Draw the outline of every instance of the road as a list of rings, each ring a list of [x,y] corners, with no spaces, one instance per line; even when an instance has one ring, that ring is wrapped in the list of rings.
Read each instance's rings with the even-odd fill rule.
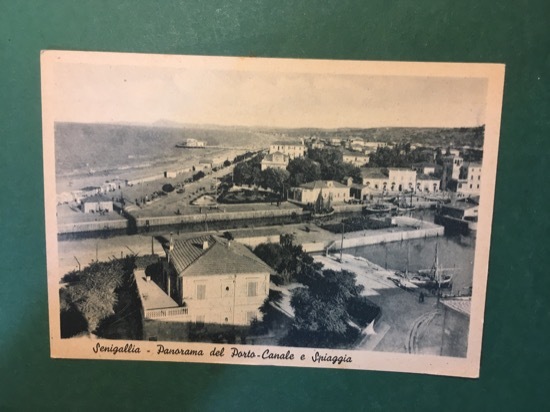
[[[434,329],[434,320],[438,319],[439,312],[435,297],[427,296],[424,302],[420,303],[418,297],[418,292],[409,292],[398,287],[389,279],[396,277],[394,273],[364,259],[359,259],[354,256],[344,254],[342,264],[334,257],[315,256],[315,260],[321,262],[328,268],[339,270],[344,269],[357,273],[357,283],[365,287],[363,293],[373,302],[381,307],[382,313],[374,328],[376,334],[368,336],[359,343],[358,349],[405,353],[426,353],[439,352],[439,347],[433,347],[441,342],[440,331],[436,326]]]

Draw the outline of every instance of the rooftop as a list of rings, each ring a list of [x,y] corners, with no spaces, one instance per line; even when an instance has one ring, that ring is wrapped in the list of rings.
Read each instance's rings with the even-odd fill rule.
[[[417,174],[417,180],[439,180],[439,177],[436,176],[432,174],[424,174],[421,173]]]
[[[205,235],[191,239],[175,241],[171,255],[171,259],[179,276],[196,276],[230,274],[263,273],[274,271],[245,246],[235,241],[228,241],[227,239],[212,235]]]
[[[471,298],[467,297],[459,298],[442,299],[441,302],[444,305],[460,313],[470,316],[471,306]]]
[[[349,156],[366,157],[370,157],[362,152],[358,151],[342,150],[343,156]]]
[[[457,210],[466,210],[479,207],[479,205],[475,203],[471,202],[456,202],[453,204],[448,204],[442,205],[442,208],[454,209]]]
[[[107,197],[107,196],[100,194],[95,194],[97,195],[90,196],[83,199],[82,198],[82,203],[91,203],[104,202],[108,202],[112,201],[112,199]]]
[[[413,167],[424,168],[435,168],[439,167],[437,164],[428,162],[418,162],[420,163],[415,163],[414,162]]]
[[[300,185],[301,188],[310,189],[336,188],[347,188],[347,186],[341,183],[335,181],[329,180],[330,181],[324,180],[319,180],[311,182]]]
[[[269,162],[273,161],[274,157],[277,156],[282,156],[286,159],[290,157],[289,156],[281,152],[277,152],[279,151],[270,154],[267,154],[262,161],[269,161]]]
[[[303,144],[299,141],[275,141],[270,145],[278,145],[295,146],[303,146]]]
[[[382,169],[378,168],[361,168],[361,176],[364,178],[376,178],[383,179],[388,177],[386,173]]]
[[[134,275],[138,291],[144,310],[175,308],[180,306],[172,299],[152,280],[147,280],[144,270],[135,269]]]

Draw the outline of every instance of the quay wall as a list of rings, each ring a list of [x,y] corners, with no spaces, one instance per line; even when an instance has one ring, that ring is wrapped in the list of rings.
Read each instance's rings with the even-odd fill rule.
[[[212,213],[208,213],[152,217],[136,217],[130,212],[123,212],[125,219],[109,220],[75,223],[58,224],[58,235],[65,239],[68,235],[87,234],[99,234],[103,232],[108,231],[115,233],[137,233],[146,229],[160,227],[180,226],[216,222],[228,222],[240,220],[264,220],[275,221],[280,218],[302,217],[307,217],[311,214],[298,209],[281,209],[279,210],[257,210],[251,211],[229,212],[212,211]]]
[[[443,236],[444,234],[444,227],[438,226],[434,227],[425,228],[401,231],[389,232],[360,237],[344,239],[342,249],[352,248],[360,246],[372,245],[376,244],[394,242],[406,240],[430,237]],[[335,242],[333,249],[340,250],[340,242]]]
[[[137,228],[141,228],[153,226],[163,226],[183,224],[187,224],[222,221],[242,220],[251,219],[268,219],[272,218],[294,216],[292,215],[300,216],[307,215],[302,210],[292,209],[282,209],[280,210],[262,210],[231,212],[217,212],[196,214],[182,215],[151,217],[138,217],[134,218],[135,224]]]
[[[61,235],[73,233],[84,232],[98,232],[108,230],[114,230],[127,229],[128,225],[128,221],[125,219],[119,219],[115,220],[107,220],[88,222],[72,223],[58,224],[58,234]]]
[[[356,247],[414,239],[442,236],[444,235],[445,228],[436,224],[425,222],[409,217],[396,217],[394,219],[397,226],[387,231],[369,231],[364,233],[364,236],[360,236],[357,232],[353,233],[347,233],[342,243],[340,239],[340,235],[336,235],[329,237],[325,236],[317,239],[312,242],[302,242],[300,243],[304,251],[310,253],[324,252],[328,248],[332,250],[340,250],[342,244],[342,249],[354,248]],[[278,243],[280,239],[279,235],[271,235],[267,236],[263,236],[240,238],[236,238],[237,241],[253,248],[262,243]]]

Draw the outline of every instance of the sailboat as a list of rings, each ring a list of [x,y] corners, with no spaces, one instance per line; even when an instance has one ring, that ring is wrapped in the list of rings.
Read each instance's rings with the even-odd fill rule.
[[[319,218],[331,216],[335,213],[334,209],[332,206],[332,194],[329,194],[326,203],[324,199],[322,190],[321,190],[314,205],[314,208],[312,214],[312,218]]]
[[[368,204],[363,207],[363,214],[379,214],[377,215],[390,213],[392,210],[396,208],[393,204],[384,202],[380,202],[380,197],[376,203],[374,203]]]
[[[452,284],[453,274],[449,273],[442,273],[442,272],[454,269],[448,268],[443,268],[439,267],[438,252],[438,243],[436,243],[434,265],[429,269],[424,269],[414,272],[410,272],[408,267],[409,265],[409,242],[407,245],[407,266],[405,272],[396,272],[397,275],[402,277],[418,287],[429,289],[451,288]]]
[[[411,195],[410,203],[407,203],[407,200],[405,195],[402,199],[401,196],[398,196],[396,202],[398,213],[405,213],[410,212],[416,209],[416,208],[412,203],[412,192]]]

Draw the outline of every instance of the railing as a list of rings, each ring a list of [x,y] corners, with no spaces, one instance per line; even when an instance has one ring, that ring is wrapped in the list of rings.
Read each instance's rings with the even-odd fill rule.
[[[145,318],[154,319],[169,317],[175,316],[188,315],[188,308],[184,307],[180,307],[176,308],[160,309],[145,310]]]

